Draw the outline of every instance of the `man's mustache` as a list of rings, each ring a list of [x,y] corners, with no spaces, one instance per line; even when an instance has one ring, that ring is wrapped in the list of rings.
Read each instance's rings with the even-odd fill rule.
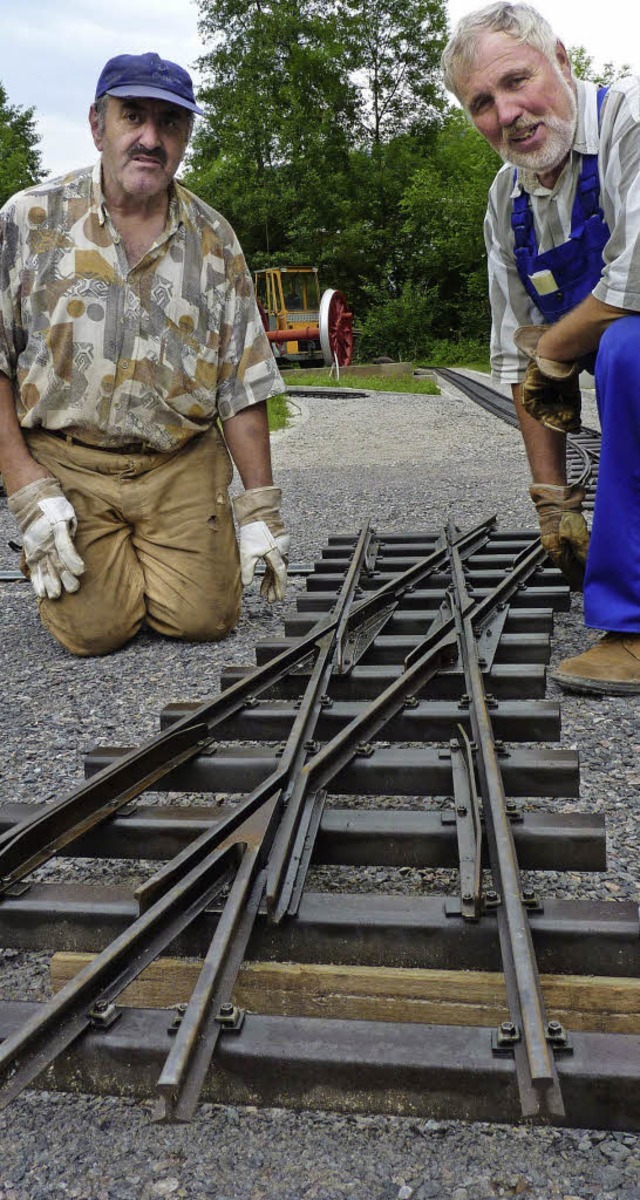
[[[162,166],[166,165],[167,159],[167,154],[161,146],[151,150],[141,146],[135,146],[129,150],[128,155],[129,159],[138,158],[145,158],[159,162]]]
[[[503,128],[503,138],[508,139],[511,134],[516,134],[523,133],[533,128],[540,123],[540,120],[537,121],[526,115],[521,115],[514,120],[511,124]]]

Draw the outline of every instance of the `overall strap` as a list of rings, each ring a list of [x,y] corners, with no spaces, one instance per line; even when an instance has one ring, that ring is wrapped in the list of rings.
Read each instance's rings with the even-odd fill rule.
[[[598,169],[598,154],[584,156],[582,170],[578,181],[577,190],[584,220],[588,219],[596,215],[602,219],[602,211],[600,205],[600,183]],[[600,127],[603,101],[609,89],[605,86],[598,90],[597,100],[598,122]]]
[[[535,254],[537,249],[532,214],[528,194],[523,189],[512,199],[511,226],[514,234],[516,257],[518,251],[527,250]],[[513,187],[517,185],[518,168],[514,168],[513,177]]]

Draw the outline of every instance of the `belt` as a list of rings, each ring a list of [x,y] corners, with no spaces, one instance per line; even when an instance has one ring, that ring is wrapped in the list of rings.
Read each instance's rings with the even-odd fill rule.
[[[109,453],[128,454],[142,454],[155,455],[163,452],[143,441],[135,441],[112,446],[99,445],[86,442],[75,436],[68,433],[64,430],[54,430],[41,427],[41,432],[66,442],[71,445],[78,445],[82,447]]]

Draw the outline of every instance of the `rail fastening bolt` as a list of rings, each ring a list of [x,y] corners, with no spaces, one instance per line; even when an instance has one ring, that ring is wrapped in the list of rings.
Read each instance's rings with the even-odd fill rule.
[[[516,1033],[516,1027],[514,1023],[510,1021],[506,1020],[501,1023],[500,1028],[500,1032],[505,1036],[510,1037],[514,1037]]]

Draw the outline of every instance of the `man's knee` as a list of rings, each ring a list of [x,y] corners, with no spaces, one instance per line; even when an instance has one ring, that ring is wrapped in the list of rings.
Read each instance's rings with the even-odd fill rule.
[[[64,648],[74,655],[84,657],[102,656],[119,650],[136,635],[142,625],[143,613],[107,613],[103,610],[98,614],[89,614],[85,611],[74,612],[68,602],[74,597],[64,597],[59,600],[41,600],[39,607],[40,617],[43,625]]]
[[[597,366],[599,370],[622,369],[630,369],[636,372],[640,363],[640,316],[627,316],[613,321],[601,337],[598,353]]]
[[[210,614],[208,619],[197,621],[185,621],[178,635],[183,640],[199,642],[216,641],[224,639],[238,624],[240,613],[240,604],[236,609],[222,614],[218,613]]]
[[[223,640],[236,626],[240,617],[241,603],[241,590],[238,584],[237,588],[230,587],[228,592],[224,597],[192,594],[171,611],[166,608],[147,611],[147,622],[152,629],[166,636],[194,642],[206,642]]]

